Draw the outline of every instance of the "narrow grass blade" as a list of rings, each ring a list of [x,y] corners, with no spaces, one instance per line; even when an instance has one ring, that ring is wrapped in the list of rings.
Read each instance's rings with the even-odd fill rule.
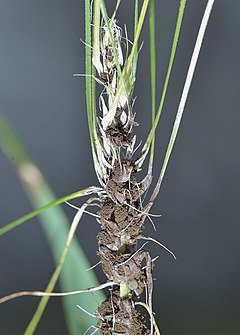
[[[58,199],[46,205],[41,207],[34,211],[25,215],[22,217],[16,220],[1,228],[0,229],[0,236],[4,235],[4,234],[23,223],[36,216],[40,214],[44,211],[48,209],[63,203],[67,201],[91,194],[92,192],[90,191],[96,190],[96,191],[100,190],[100,188],[94,187],[90,187],[83,190],[75,192],[71,194]],[[25,164],[24,169],[28,169],[28,170],[32,168],[31,166],[26,165]]]
[[[100,46],[99,42],[100,38],[100,7],[99,2],[100,1],[96,0],[94,2],[94,9],[93,30],[93,44],[92,65],[91,70],[93,75],[91,83],[91,101],[92,119],[92,123],[94,143],[98,140],[97,118],[96,111],[96,82],[94,78],[96,74],[95,66],[98,67],[102,66],[100,60]],[[95,148],[93,155],[93,157],[94,165],[99,164]]]
[[[136,31],[134,38],[132,49],[128,59],[127,64],[125,69],[124,74],[126,77],[129,76],[133,61],[134,56],[137,49],[138,43],[138,42],[142,28],[145,18],[147,9],[149,4],[149,0],[144,0],[141,10],[137,26]]]
[[[111,18],[111,22],[112,21],[115,19],[118,8],[121,2],[121,0],[118,0],[115,7],[113,14]]]
[[[191,85],[196,66],[200,52],[203,40],[208,22],[214,2],[214,0],[209,0],[206,7],[202,20],[195,45],[190,64],[184,86],[182,94],[176,116],[172,132],[169,141],[167,149],[162,167],[159,178],[150,201],[153,202],[155,198],[159,191],[169,161],[179,128],[181,121],[186,102]]]
[[[28,154],[19,139],[13,131],[4,117],[0,113],[0,144],[4,151],[9,157],[13,157],[19,177],[33,207],[38,208],[56,201],[55,196],[47,184],[40,172],[31,160]],[[68,252],[60,278],[61,287],[62,291],[69,291],[98,285],[97,279],[92,272],[86,271],[90,266],[76,239],[74,237]],[[60,207],[53,207],[41,213],[39,217],[44,231],[49,242],[56,264],[58,264],[67,239],[69,228],[68,221]],[[80,303],[87,309],[93,311],[97,308],[98,302],[104,299],[103,294],[99,292],[94,296],[85,296],[81,297],[81,301],[75,297],[68,297],[63,300],[66,320],[70,335],[76,335],[85,331],[92,323],[92,319],[87,317],[81,318],[76,305]],[[39,319],[34,323],[34,327],[27,332],[28,335],[32,334],[38,323]],[[42,313],[46,306],[47,302],[42,305]],[[57,275],[54,279],[57,280]]]
[[[91,32],[91,5],[90,0],[85,0],[85,43],[86,41],[85,50],[85,65],[86,75],[85,79],[86,89],[86,104],[87,110],[88,124],[90,137],[91,145],[93,156],[94,158],[96,150],[94,141],[93,124],[92,98],[92,81],[91,77],[92,59],[91,60],[92,54],[91,47],[92,43]]]
[[[149,19],[150,41],[150,61],[151,83],[151,94],[152,114],[152,126],[154,125],[156,110],[156,53],[155,32],[155,0],[150,0],[149,11]],[[149,162],[149,169],[150,173],[152,171],[152,167],[154,155],[155,143],[155,133],[152,140]]]
[[[180,4],[179,9],[175,31],[173,41],[168,67],[161,98],[157,114],[156,115],[155,120],[150,132],[144,145],[141,153],[139,158],[136,162],[139,166],[140,167],[143,163],[148,153],[153,139],[155,134],[156,128],[158,124],[160,118],[164,103],[167,91],[169,81],[174,61],[178,42],[180,32],[181,28],[184,11],[186,3],[186,0],[181,0]]]
[[[137,0],[135,0],[134,18],[134,40],[136,35],[138,23],[139,17],[139,1]],[[135,82],[136,76],[137,67],[138,55],[138,45],[137,45],[134,56],[133,61],[132,70],[133,68],[133,76]]]

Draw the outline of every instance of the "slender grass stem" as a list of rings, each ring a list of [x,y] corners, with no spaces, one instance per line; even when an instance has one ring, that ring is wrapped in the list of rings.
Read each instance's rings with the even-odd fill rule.
[[[117,0],[117,2],[115,8],[115,9],[111,18],[111,22],[112,21],[115,19],[118,8],[121,2],[121,0]]]
[[[99,58],[95,61],[100,62],[100,48],[99,44],[100,34],[100,5],[98,0],[94,0],[94,9],[93,30],[93,63],[94,61],[94,57],[95,57]],[[93,74],[92,80],[91,87],[92,85],[91,100],[92,105],[93,121],[92,126],[95,131],[97,130],[97,126],[96,103],[96,82],[94,78],[96,73],[96,70],[94,65],[92,65],[92,76]]]
[[[150,42],[150,61],[151,83],[151,94],[152,114],[152,126],[154,126],[154,124],[156,113],[156,53],[155,32],[155,0],[150,0],[149,13],[149,20]],[[149,162],[149,171],[152,171],[152,166],[154,157],[155,141],[155,133],[152,140]]]
[[[181,0],[179,8],[179,10],[174,36],[172,46],[169,62],[166,77],[164,83],[163,91],[162,94],[157,114],[156,115],[155,120],[150,132],[144,145],[139,159],[135,162],[141,166],[145,159],[147,155],[153,139],[161,114],[166,96],[168,86],[171,73],[175,57],[177,46],[181,28],[186,2],[186,0]]]
[[[86,43],[85,50],[85,63],[86,75],[85,79],[86,87],[86,103],[87,111],[88,123],[91,145],[91,146],[94,156],[95,151],[95,147],[93,129],[93,121],[92,100],[92,82],[91,75],[92,61],[91,56],[92,58],[91,45],[91,16],[90,9],[91,7],[90,0],[85,0],[85,39]]]
[[[49,282],[45,291],[46,293],[51,294],[55,286],[61,272],[70,246],[76,230],[80,221],[85,208],[86,208],[87,204],[84,204],[74,217],[67,239],[65,246],[59,261],[55,270]],[[47,295],[42,297],[41,301],[38,306],[37,310],[35,312],[33,317],[24,333],[24,335],[32,335],[36,329],[37,326],[41,318],[49,299],[50,299],[50,295]]]
[[[137,0],[135,0],[134,17],[134,38],[135,40],[139,18],[139,1]],[[134,58],[133,61],[133,67],[132,65],[133,71],[133,78],[134,82],[136,78],[137,65],[138,57],[138,51],[136,47]]]

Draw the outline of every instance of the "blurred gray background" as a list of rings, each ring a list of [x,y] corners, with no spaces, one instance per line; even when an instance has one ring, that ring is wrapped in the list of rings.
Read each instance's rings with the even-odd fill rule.
[[[178,260],[174,261],[164,250],[155,245],[148,245],[152,256],[160,255],[155,267],[154,309],[163,335],[207,335],[240,335],[239,198],[239,174],[240,168],[239,145],[239,98],[240,76],[239,61],[240,57],[239,28],[240,0],[217,0],[213,10],[177,141],[160,194],[152,210],[153,213],[159,213],[163,216],[154,220],[158,230],[155,234],[150,224],[146,221],[146,235],[151,235],[164,243],[176,253]],[[84,79],[72,77],[73,73],[84,73],[84,46],[79,40],[84,38],[84,0],[0,0],[0,109],[8,118],[25,143],[31,156],[42,171],[59,197],[97,183],[92,163],[86,117]],[[0,286],[1,296],[18,290],[44,289],[55,267],[47,244],[37,219],[25,224],[0,239]],[[172,76],[158,132],[154,175],[156,179],[170,133],[200,21],[207,0],[191,0],[187,4],[180,41]],[[0,151],[0,219],[2,226],[32,210],[8,159]],[[166,70],[178,7],[179,0],[159,0],[156,7],[157,19],[157,76],[158,96],[159,98]],[[140,39],[145,42],[139,56],[138,78],[135,91],[137,119],[141,125],[137,130],[139,140],[144,140],[150,127],[150,93],[148,23]],[[38,298],[22,298],[0,306],[0,333],[4,335],[22,334],[38,303]],[[52,299],[35,334],[67,334],[60,300]],[[92,264],[98,262],[96,236],[100,226],[91,218],[86,216],[77,235]],[[123,1],[118,16],[120,26],[127,23],[130,37],[132,32],[133,1]],[[76,212],[64,206],[70,220]],[[97,274],[101,283],[105,278],[98,267]],[[110,13],[116,1],[108,1]]]

